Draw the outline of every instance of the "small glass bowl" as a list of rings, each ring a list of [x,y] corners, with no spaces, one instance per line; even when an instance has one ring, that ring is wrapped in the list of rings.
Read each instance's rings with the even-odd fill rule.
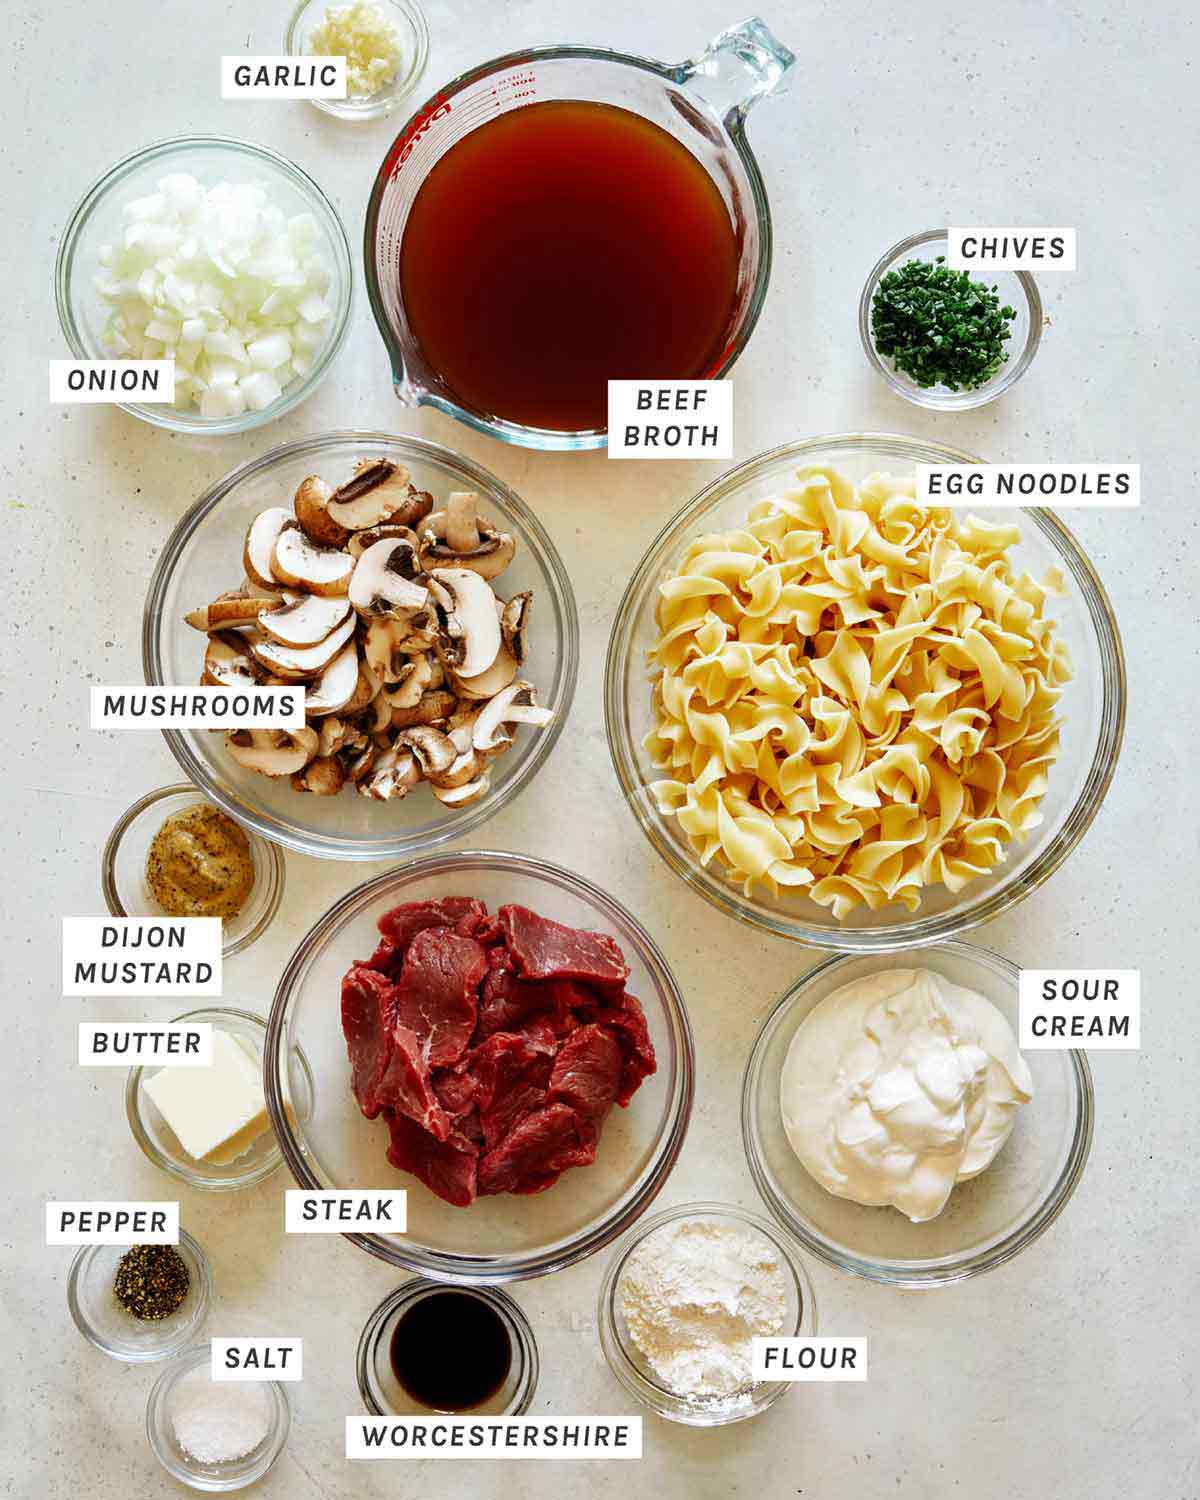
[[[233,434],[259,428],[301,404],[324,379],[345,338],[352,303],[353,277],[348,239],[336,209],[313,179],[291,161],[268,148],[230,137],[197,134],[161,140],[121,159],[90,187],[72,214],[62,235],[55,271],[56,302],[61,328],[73,355],[80,359],[110,358],[101,340],[108,310],[93,286],[100,246],[119,237],[123,203],[152,191],[160,177],[175,172],[190,172],[207,187],[221,181],[262,184],[275,202],[289,215],[308,211],[317,223],[321,248],[332,279],[327,297],[332,309],[324,344],[314,354],[309,374],[294,379],[275,402],[262,409],[226,419],[203,418],[197,408],[151,403],[120,403],[121,409],[146,422],[173,431],[206,436]]]
[[[692,1109],[694,1057],[691,1029],[680,992],[660,950],[633,915],[592,883],[547,861],[500,851],[452,851],[419,858],[368,880],[343,896],[302,939],[281,974],[268,1024],[264,1077],[267,1103],[287,1164],[304,1190],[406,1189],[407,1232],[348,1233],[345,1238],[383,1261],[437,1280],[492,1285],[540,1276],[571,1266],[616,1239],[644,1213],[666,1182],[682,1147]],[[399,903],[472,895],[492,909],[514,902],[574,927],[606,933],[619,944],[631,969],[627,989],[641,1000],[658,1063],[625,1108],[614,1108],[606,1119],[595,1163],[567,1173],[551,1189],[532,1197],[485,1196],[465,1208],[452,1206],[387,1161],[388,1134],[384,1120],[367,1121],[354,1101],[337,997],[348,966],[375,950],[378,917]],[[301,1046],[311,1063],[316,1086],[311,1117],[292,1119],[281,1110],[285,1060]]]
[[[756,1382],[731,1397],[686,1398],[666,1388],[654,1373],[629,1335],[620,1304],[621,1279],[631,1254],[640,1244],[662,1226],[688,1220],[714,1220],[745,1228],[766,1238],[778,1251],[788,1279],[788,1308],[781,1337],[812,1336],[817,1332],[816,1296],[804,1265],[777,1226],[765,1218],[730,1204],[700,1201],[664,1211],[643,1222],[618,1245],[610,1261],[598,1297],[598,1325],[602,1347],[611,1370],[627,1392],[668,1420],[692,1426],[709,1427],[728,1425],[762,1413],[792,1387],[793,1382]]]
[[[733,468],[705,488],[669,520],[643,556],[618,606],[605,667],[605,718],[610,751],[623,793],[638,823],[659,854],[687,884],[729,916],[798,942],[828,949],[887,953],[948,939],[1011,908],[1050,877],[1075,848],[1097,814],[1114,775],[1122,741],[1126,707],[1125,662],[1117,623],[1101,580],[1076,539],[1054,512],[1036,507],[988,511],[989,523],[1017,525],[1021,538],[1010,554],[1015,569],[1041,577],[1052,567],[1065,574],[1067,594],[1046,604],[1071,655],[1075,675],[1062,695],[1062,751],[1049,772],[1040,825],[1022,841],[1008,844],[1002,861],[955,893],[943,885],[928,885],[915,913],[894,902],[874,911],[863,905],[842,920],[798,889],[743,891],[716,858],[705,865],[674,818],[661,814],[650,786],[665,773],[654,767],[643,743],[655,722],[647,654],[657,640],[656,608],[661,582],[673,573],[694,537],[742,525],[753,503],[787,493],[800,466],[828,464],[856,482],[878,471],[910,475],[918,464],[974,464],[982,460],[932,440],[889,434],[858,433],[817,437],[780,446]]]
[[[229,1492],[246,1487],[264,1476],[272,1467],[286,1446],[291,1427],[291,1406],[284,1384],[266,1379],[261,1382],[271,1407],[269,1431],[260,1444],[246,1456],[224,1463],[202,1463],[184,1450],[177,1441],[172,1421],[171,1402],[178,1383],[197,1368],[211,1366],[211,1346],[206,1344],[188,1350],[163,1372],[151,1391],[147,1407],[146,1425],[149,1442],[160,1463],[172,1477],[194,1489],[211,1492]]]
[[[190,783],[179,783],[147,793],[123,813],[107,839],[101,858],[101,883],[108,910],[114,916],[163,916],[163,911],[151,895],[145,874],[149,847],[165,819],[194,805],[205,805],[207,801]],[[254,883],[245,905],[235,917],[222,923],[222,952],[225,959],[245,949],[267,929],[280,907],[284,884],[284,863],[280,849],[241,824],[248,839],[254,868]]]
[[[945,228],[912,235],[891,248],[874,266],[865,284],[859,303],[859,331],[868,360],[893,391],[915,406],[942,411],[975,409],[992,401],[1012,387],[1030,366],[1041,340],[1044,318],[1040,295],[1032,276],[1024,271],[1000,270],[983,266],[972,272],[972,277],[995,287],[1002,306],[1012,306],[1017,316],[1009,323],[1010,335],[1004,346],[1009,355],[994,375],[979,388],[953,391],[944,386],[922,387],[877,351],[871,329],[872,302],[881,277],[911,258],[929,262],[948,253],[949,239]]]
[[[1061,1214],[1082,1176],[1092,1141],[1094,1100],[1090,1070],[1083,1051],[1034,1049],[1023,1054],[1035,1080],[1032,1100],[1018,1109],[1012,1133],[993,1162],[979,1176],[958,1184],[938,1218],[917,1224],[892,1207],[867,1207],[833,1195],[810,1175],[791,1149],[783,1126],[779,1094],[781,1074],[793,1036],[814,1007],[840,986],[885,970],[926,967],[992,1001],[1018,1034],[1018,968],[1000,955],[965,943],[953,942],[925,948],[916,956],[847,956],[828,959],[804,975],[781,997],[765,1021],[747,1062],[742,1095],[742,1131],[750,1170],[768,1208],[805,1249],[837,1269],[892,1286],[918,1289],[955,1283],[1005,1263],[1036,1240]]]
[[[339,100],[315,99],[309,101],[317,108],[340,119],[355,122],[373,121],[389,115],[412,93],[425,71],[429,49],[429,33],[425,14],[415,0],[377,0],[381,7],[400,34],[403,59],[393,79],[378,91],[364,98]],[[290,56],[311,56],[308,38],[330,7],[344,4],[346,0],[302,0],[291,16],[284,42],[285,53]]]
[[[131,1247],[127,1245],[87,1245],[78,1249],[68,1274],[68,1308],[77,1327],[87,1340],[111,1358],[130,1363],[148,1363],[171,1357],[195,1342],[207,1320],[214,1285],[208,1259],[199,1244],[182,1227],[178,1244],[174,1247],[190,1272],[190,1287],[182,1305],[170,1317],[157,1321],[141,1321],[126,1311],[116,1299],[112,1285],[121,1259]]]
[[[236,1190],[261,1182],[277,1169],[283,1160],[275,1130],[269,1126],[243,1155],[224,1165],[195,1160],[187,1153],[142,1086],[160,1070],[154,1063],[133,1067],[128,1074],[125,1093],[126,1114],[134,1138],[150,1162],[198,1190],[214,1192]],[[261,1062],[265,1049],[266,1023],[258,1015],[232,1008],[200,1008],[175,1018],[176,1022],[210,1022],[249,1046]],[[291,1114],[305,1120],[312,1113],[313,1081],[307,1060],[299,1049],[293,1049],[287,1061],[288,1107]]]
[[[539,1374],[539,1358],[533,1332],[522,1310],[510,1296],[496,1288],[461,1285],[414,1277],[392,1292],[373,1310],[360,1336],[357,1354],[357,1375],[360,1394],[368,1412],[377,1415],[427,1415],[430,1409],[413,1400],[396,1379],[390,1360],[391,1340],[400,1318],[416,1303],[433,1294],[450,1290],[475,1298],[491,1307],[503,1321],[510,1337],[512,1360],[505,1383],[490,1401],[470,1409],[470,1415],[519,1415],[527,1412],[534,1398]]]
[[[183,515],[161,553],[148,591],[143,618],[143,664],[146,683],[164,685],[197,681],[204,651],[204,638],[184,622],[185,613],[239,581],[246,528],[263,508],[289,503],[303,478],[317,473],[335,485],[350,475],[359,459],[387,459],[406,467],[416,485],[442,499],[454,489],[479,492],[484,513],[516,538],[517,554],[496,585],[505,598],[529,589],[533,596],[525,671],[538,690],[538,701],[556,716],[544,729],[523,728],[511,749],[493,762],[491,789],[480,799],[457,809],[443,805],[423,786],[405,798],[378,802],[347,790],[327,797],[296,793],[287,777],[271,778],[239,766],[228,753],[223,736],[202,730],[163,730],[169,750],[202,793],[245,826],[289,849],[323,858],[366,860],[411,856],[468,833],[506,805],[533,779],[563,732],[574,690],[579,658],[579,626],[573,591],[559,553],[536,516],[515,493],[483,468],[434,442],[370,431],[342,431],[286,443],[236,467],[214,485]]]

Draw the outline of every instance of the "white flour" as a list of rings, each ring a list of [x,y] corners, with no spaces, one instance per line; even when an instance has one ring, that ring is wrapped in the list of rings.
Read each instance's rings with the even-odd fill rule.
[[[788,1304],[787,1282],[778,1252],[766,1237],[728,1221],[694,1220],[665,1225],[648,1236],[629,1258],[620,1283],[620,1304],[632,1340],[663,1384],[683,1397],[729,1397],[751,1384],[751,1340],[754,1335],[772,1336],[783,1332]]]

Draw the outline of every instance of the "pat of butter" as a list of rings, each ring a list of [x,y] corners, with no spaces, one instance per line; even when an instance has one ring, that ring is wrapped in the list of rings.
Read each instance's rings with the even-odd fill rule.
[[[187,1153],[194,1159],[222,1166],[244,1154],[269,1127],[258,1059],[237,1038],[216,1027],[213,1032],[213,1062],[209,1068],[163,1068],[143,1084],[146,1092]]]

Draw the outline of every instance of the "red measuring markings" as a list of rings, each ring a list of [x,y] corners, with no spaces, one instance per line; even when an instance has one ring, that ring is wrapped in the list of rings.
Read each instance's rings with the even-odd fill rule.
[[[434,122],[451,112],[451,103],[441,94],[435,96],[413,119],[406,130],[396,139],[385,162],[385,169],[390,176],[395,175],[411,155],[417,140],[429,130]]]

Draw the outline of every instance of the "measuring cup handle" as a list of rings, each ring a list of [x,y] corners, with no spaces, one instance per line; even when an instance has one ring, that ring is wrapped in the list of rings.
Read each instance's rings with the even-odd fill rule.
[[[677,74],[679,80],[701,96],[725,122],[727,128],[740,125],[758,99],[787,87],[790,80],[786,77],[797,59],[790,49],[781,44],[761,19],[753,17],[728,28],[715,37],[699,56],[680,65]]]

